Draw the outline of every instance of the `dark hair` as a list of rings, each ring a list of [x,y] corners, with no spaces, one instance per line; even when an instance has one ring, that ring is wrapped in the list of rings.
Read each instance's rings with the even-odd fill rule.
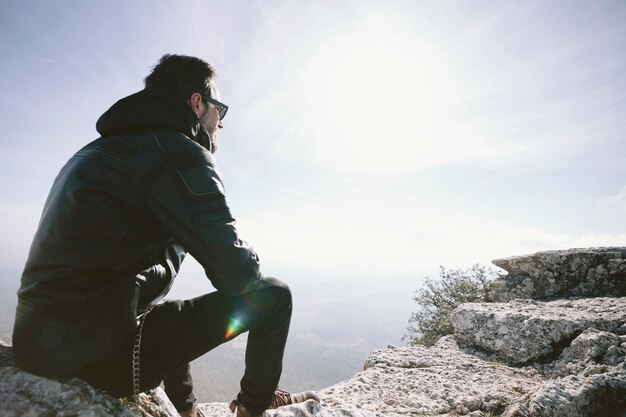
[[[216,77],[217,73],[214,67],[207,62],[199,58],[183,55],[165,54],[153,68],[151,72],[144,80],[146,89],[153,92],[179,96],[186,99],[195,92],[211,94],[211,82]]]

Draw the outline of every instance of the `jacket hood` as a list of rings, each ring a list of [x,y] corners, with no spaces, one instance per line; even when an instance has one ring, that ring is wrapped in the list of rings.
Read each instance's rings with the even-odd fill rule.
[[[173,129],[187,136],[208,148],[208,134],[200,125],[199,118],[186,104],[182,99],[150,92],[145,89],[119,100],[104,113],[97,121],[96,128],[100,135],[104,137],[115,134],[121,134],[145,131],[152,129]]]

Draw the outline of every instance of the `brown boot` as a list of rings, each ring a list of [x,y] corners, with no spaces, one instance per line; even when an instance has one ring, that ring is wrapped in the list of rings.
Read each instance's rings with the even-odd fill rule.
[[[307,391],[293,394],[276,388],[271,402],[267,409],[275,409],[282,406],[303,402],[311,399],[320,402],[318,394],[312,391]],[[236,399],[231,402],[229,407],[232,413],[233,412],[237,411],[236,417],[260,417],[261,414],[256,415],[246,409],[245,406]]]

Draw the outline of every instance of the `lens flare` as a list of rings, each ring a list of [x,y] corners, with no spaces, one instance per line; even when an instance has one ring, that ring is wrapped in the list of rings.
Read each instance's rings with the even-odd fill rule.
[[[239,331],[242,327],[242,325],[239,319],[233,319],[228,326],[225,336],[225,338],[229,338]]]

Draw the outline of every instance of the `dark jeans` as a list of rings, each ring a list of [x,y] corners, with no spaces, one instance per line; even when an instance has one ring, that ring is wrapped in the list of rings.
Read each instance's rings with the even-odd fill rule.
[[[189,362],[245,331],[249,331],[245,360],[246,367],[238,399],[253,413],[261,413],[270,403],[282,371],[282,360],[289,327],[292,309],[291,293],[287,285],[274,278],[266,278],[260,289],[235,297],[228,297],[216,292],[188,300],[167,301],[154,307],[145,319],[140,353],[141,391],[157,387],[163,380],[166,394],[179,411],[189,409],[195,400],[189,368]],[[88,365],[76,375],[92,385],[119,397],[132,395],[132,353],[134,341],[133,335],[113,357]]]

